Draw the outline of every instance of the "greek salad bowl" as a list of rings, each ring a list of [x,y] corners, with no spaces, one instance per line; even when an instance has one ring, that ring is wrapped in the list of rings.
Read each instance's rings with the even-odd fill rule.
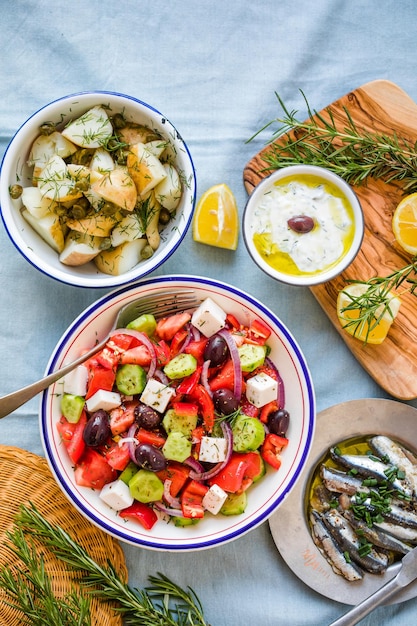
[[[182,552],[208,549],[236,539],[266,521],[292,491],[308,458],[316,420],[314,389],[308,366],[294,336],[269,308],[250,295],[233,286],[213,279],[185,275],[144,278],[134,284],[122,286],[97,300],[79,315],[60,339],[47,366],[48,374],[77,358],[110,334],[110,343],[95,356],[46,390],[40,399],[40,431],[45,454],[55,479],[71,503],[95,525],[123,542],[150,549]],[[194,293],[197,299],[193,307],[163,318],[141,313],[135,320],[112,331],[118,311],[125,305],[146,299],[153,303],[167,293],[179,295],[185,291]]]
[[[91,91],[64,96],[44,106],[23,123],[12,139],[3,157],[1,168],[1,215],[6,232],[16,248],[30,264],[48,276],[67,284],[88,288],[112,288],[138,280],[160,266],[180,245],[191,222],[196,198],[196,183],[194,167],[188,148],[178,131],[168,119],[152,106],[132,96],[108,91]]]

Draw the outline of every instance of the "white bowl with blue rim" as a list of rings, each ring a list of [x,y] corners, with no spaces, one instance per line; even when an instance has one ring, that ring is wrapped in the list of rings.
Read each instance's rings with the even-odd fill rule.
[[[47,366],[46,374],[75,359],[84,350],[92,346],[109,332],[120,307],[142,296],[156,296],[162,291],[183,288],[192,288],[202,300],[209,297],[244,324],[256,318],[264,322],[273,330],[268,341],[271,350],[269,357],[278,369],[283,382],[285,394],[285,407],[290,414],[290,424],[287,434],[289,442],[282,455],[282,465],[278,471],[269,468],[263,478],[249,488],[247,509],[242,514],[233,516],[209,515],[195,525],[181,527],[159,520],[149,532],[136,522],[123,520],[99,498],[99,494],[92,489],[78,486],[74,479],[74,470],[57,430],[57,424],[61,416],[60,405],[61,383],[56,383],[43,393],[40,403],[40,432],[46,458],[57,482],[71,503],[95,525],[123,542],[151,549],[183,552],[216,547],[244,535],[266,521],[293,489],[306,462],[312,444],[316,415],[314,388],[308,366],[297,342],[291,332],[271,310],[251,295],[231,285],[213,279],[185,275],[145,278],[129,286],[124,286],[100,298],[81,313],[59,340]]]
[[[113,288],[142,278],[162,265],[175,251],[182,242],[191,223],[196,197],[196,180],[193,162],[187,146],[181,135],[168,118],[152,106],[132,96],[110,91],[90,91],[63,96],[44,106],[30,116],[17,131],[8,146],[2,160],[0,194],[1,215],[5,229],[14,246],[31,265],[46,275],[63,283],[88,288]],[[147,126],[159,132],[169,145],[172,162],[179,173],[182,185],[182,196],[174,216],[162,230],[160,246],[150,258],[142,260],[130,270],[117,276],[107,274],[98,270],[93,261],[83,265],[71,266],[61,263],[57,252],[45,242],[23,217],[21,199],[14,200],[8,191],[15,184],[25,187],[32,185],[33,167],[28,166],[29,153],[33,142],[40,132],[40,126],[45,123],[55,123],[59,131],[71,120],[76,119],[95,105],[103,105],[110,115],[121,112],[127,121]]]

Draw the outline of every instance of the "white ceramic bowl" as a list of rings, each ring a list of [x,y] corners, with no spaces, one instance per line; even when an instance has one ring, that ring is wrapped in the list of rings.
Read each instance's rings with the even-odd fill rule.
[[[96,288],[111,288],[137,280],[155,270],[175,251],[182,241],[191,222],[196,199],[196,183],[194,167],[190,153],[180,134],[168,119],[153,107],[131,96],[107,91],[92,91],[65,96],[48,104],[32,115],[19,129],[11,141],[3,157],[1,168],[1,192],[0,199],[2,219],[8,235],[19,252],[35,267],[45,274],[61,282],[81,287]],[[9,187],[16,183],[26,187],[31,185],[31,169],[26,165],[33,140],[39,135],[39,126],[47,121],[55,122],[60,129],[71,119],[75,119],[92,107],[101,104],[105,105],[111,114],[123,113],[127,120],[146,125],[160,132],[170,143],[173,162],[180,173],[183,186],[183,194],[175,216],[161,232],[161,244],[152,257],[139,263],[131,270],[119,276],[113,276],[100,272],[92,261],[85,265],[74,267],[66,266],[59,261],[58,255],[29,225],[20,213],[21,201],[14,201],[10,198]]]
[[[243,235],[246,247],[253,261],[268,275],[281,282],[297,286],[311,286],[332,280],[346,269],[354,259],[360,248],[364,233],[364,221],[362,209],[358,199],[352,188],[341,178],[332,172],[321,167],[306,165],[287,166],[274,172],[257,185],[248,199],[243,216]],[[325,262],[321,268],[302,271],[293,272],[291,268],[284,269],[284,257],[272,265],[265,255],[261,255],[254,242],[254,235],[262,231],[259,225],[261,219],[265,219],[265,208],[260,209],[261,202],[264,207],[268,204],[272,205],[270,195],[276,185],[286,185],[288,181],[295,182],[305,182],[306,176],[312,178],[318,183],[332,186],[335,196],[341,198],[350,214],[353,230],[351,230],[349,243],[344,245],[343,252],[329,263]],[[290,227],[286,224],[282,224],[283,240],[289,236],[297,240],[293,243],[301,252],[301,260],[305,262],[312,250],[306,242],[311,240],[311,236],[320,237],[322,242],[328,226],[332,228],[335,223],[333,219],[321,222],[323,214],[322,209],[316,210],[309,199],[310,205],[300,210],[300,214],[309,215],[313,219],[315,226],[311,233],[304,234],[291,232]],[[334,226],[332,237],[332,241],[339,238],[340,228]],[[327,255],[330,246],[325,240],[323,247]],[[278,213],[278,204],[274,202],[273,206]]]
[[[58,434],[56,425],[60,418],[60,382],[56,383],[42,394],[40,410],[40,431],[46,457],[60,487],[75,507],[97,526],[124,542],[156,550],[189,551],[214,547],[239,537],[265,521],[284,500],[293,488],[305,464],[312,443],[315,421],[315,401],[313,385],[307,364],[294,337],[272,311],[251,296],[234,287],[212,279],[180,275],[144,279],[138,283],[120,288],[101,298],[81,313],[60,339],[52,355],[47,368],[48,373],[79,356],[82,350],[93,345],[109,331],[119,308],[143,295],[157,295],[162,290],[185,287],[194,289],[201,298],[210,297],[244,324],[255,318],[263,320],[271,327],[272,333],[268,342],[272,349],[270,356],[278,368],[283,379],[286,398],[286,409],[290,412],[289,443],[282,456],[282,465],[278,472],[268,470],[267,475],[249,489],[247,510],[242,514],[237,516],[209,516],[194,526],[179,528],[160,519],[148,532],[137,523],[124,521],[98,497],[98,492],[75,485],[73,468]]]

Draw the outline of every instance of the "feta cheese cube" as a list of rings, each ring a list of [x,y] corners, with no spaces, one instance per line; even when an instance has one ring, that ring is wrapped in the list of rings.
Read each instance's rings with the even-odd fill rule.
[[[215,334],[225,326],[226,316],[226,312],[210,298],[206,298],[193,313],[191,321],[194,326],[203,333],[204,336],[209,337]]]
[[[218,437],[202,436],[199,454],[199,459],[201,462],[216,463],[222,462],[226,459],[227,449],[227,443],[225,438]]]
[[[87,391],[88,375],[88,369],[83,365],[79,365],[77,368],[65,375],[63,383],[64,383],[64,393],[81,396],[85,396]]]
[[[265,373],[261,372],[247,380],[246,391],[246,396],[250,403],[259,408],[277,399],[278,385],[277,381]]]
[[[204,508],[212,514],[216,515],[220,510],[227,498],[227,494],[222,488],[215,484],[213,484],[203,497],[202,504]]]
[[[151,378],[147,382],[140,399],[143,403],[149,406],[159,412],[164,412],[170,400],[175,394],[175,390],[163,383],[155,379]]]
[[[100,499],[113,509],[119,511],[132,505],[134,500],[130,493],[128,485],[119,479],[105,485],[104,486],[99,495]]]
[[[107,411],[109,411],[121,405],[121,397],[119,393],[101,389],[91,396],[86,402],[86,407],[88,412],[94,412],[100,409]]]

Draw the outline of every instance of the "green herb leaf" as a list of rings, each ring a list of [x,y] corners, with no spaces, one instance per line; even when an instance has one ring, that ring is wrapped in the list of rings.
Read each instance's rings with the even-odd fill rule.
[[[131,589],[118,575],[111,563],[101,566],[75,541],[61,528],[48,522],[33,505],[29,507],[22,505],[16,519],[17,530],[9,536],[16,554],[23,562],[27,568],[27,573],[14,574],[5,567],[0,576],[0,586],[10,595],[12,605],[20,609],[28,618],[27,624],[38,626],[90,626],[89,609],[89,594],[112,603],[112,608],[123,617],[125,626],[208,626],[204,618],[202,605],[192,588],[183,589],[161,574],[149,577],[151,586],[144,590]],[[87,596],[83,597],[73,592],[62,602],[53,597],[50,582],[45,573],[42,561],[36,553],[33,542],[34,537],[48,548],[71,570],[78,575],[77,581],[87,592]],[[65,614],[61,621],[57,616],[65,609]]]

